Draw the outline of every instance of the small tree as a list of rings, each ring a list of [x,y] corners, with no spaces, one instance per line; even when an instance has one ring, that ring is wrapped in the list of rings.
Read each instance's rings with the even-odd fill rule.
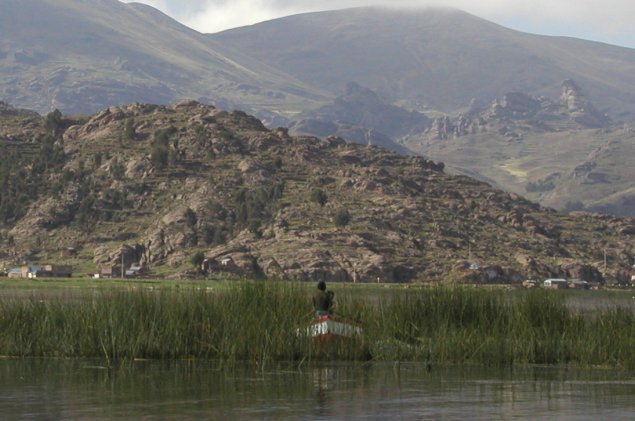
[[[317,203],[321,206],[323,206],[328,202],[328,198],[325,192],[321,189],[313,189],[311,193],[311,201],[315,203]]]
[[[196,214],[189,206],[185,212],[185,217],[187,225],[192,228],[196,226],[198,220]]]
[[[340,208],[336,213],[334,218],[334,222],[337,227],[343,227],[349,224],[351,219],[351,216],[348,210],[344,208]]]
[[[100,167],[102,163],[103,159],[103,154],[100,152],[95,153],[92,158],[93,166],[95,169]]]
[[[44,123],[46,129],[53,133],[57,133],[57,132],[62,126],[62,114],[57,108],[55,110],[46,115]]]
[[[128,119],[125,124],[124,129],[124,134],[125,138],[129,140],[133,140],[135,138],[136,134],[135,128],[134,123],[135,125],[134,119]]]
[[[195,268],[200,269],[202,264],[205,260],[205,256],[203,252],[199,251],[193,255],[190,261]]]
[[[154,146],[151,152],[151,160],[152,164],[158,168],[162,169],[167,167],[169,161],[168,150],[159,146]]]
[[[171,128],[157,130],[154,134],[151,153],[151,161],[155,167],[162,169],[166,168],[170,162],[170,136],[177,131],[175,127],[169,127]],[[174,156],[172,156],[172,161],[176,160]]]

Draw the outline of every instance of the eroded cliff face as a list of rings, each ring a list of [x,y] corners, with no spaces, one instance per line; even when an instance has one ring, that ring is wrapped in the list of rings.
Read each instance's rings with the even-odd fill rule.
[[[522,139],[523,135],[547,132],[553,132],[565,129],[599,129],[611,127],[612,121],[606,114],[599,111],[585,95],[576,83],[571,80],[565,80],[561,86],[561,94],[559,100],[553,100],[543,97],[535,98],[520,92],[510,92],[495,100],[488,106],[471,106],[467,112],[456,117],[439,117],[433,120],[430,126],[424,133],[423,138],[429,140],[439,140],[462,137],[486,132],[497,133],[512,139]]]
[[[56,147],[64,152],[63,167],[43,174],[39,192],[24,204],[25,210],[19,218],[4,221],[0,232],[4,264],[57,255],[61,249],[72,246],[80,251],[83,266],[115,264],[123,258],[165,274],[197,274],[191,262],[194,254],[202,254],[207,275],[222,273],[278,279],[374,282],[399,282],[441,280],[469,280],[475,282],[518,282],[528,277],[557,275],[576,268],[574,273],[597,278],[596,268],[606,248],[619,257],[611,261],[610,275],[631,266],[635,221],[592,214],[559,214],[470,178],[445,174],[444,164],[413,156],[405,156],[372,146],[348,144],[338,137],[290,136],[285,129],[268,130],[259,120],[242,112],[228,112],[189,100],[169,106],[135,104],[123,107],[113,107],[83,119],[62,121],[56,135]],[[502,107],[517,106],[529,113],[536,103],[524,98],[508,97]],[[45,133],[44,119],[35,120],[22,120]],[[4,135],[4,144],[27,145]]]

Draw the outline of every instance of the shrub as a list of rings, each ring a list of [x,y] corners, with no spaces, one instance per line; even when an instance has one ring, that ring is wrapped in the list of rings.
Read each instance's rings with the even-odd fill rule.
[[[334,218],[334,222],[336,226],[341,227],[345,226],[349,224],[351,219],[351,216],[348,210],[344,208],[337,210],[337,212]]]
[[[200,267],[203,262],[205,258],[205,256],[203,252],[200,251],[195,254],[192,257],[190,261],[195,268],[200,268]]]
[[[55,110],[46,115],[44,123],[45,128],[50,131],[56,133],[62,126],[63,121],[62,120],[62,114],[57,108]]]
[[[131,140],[135,139],[136,133],[134,125],[134,119],[128,119],[125,124],[124,129],[124,134],[126,138],[126,139]]]
[[[310,197],[312,202],[317,203],[321,206],[323,206],[328,202],[328,198],[325,192],[321,189],[313,189],[311,193],[311,197]]]

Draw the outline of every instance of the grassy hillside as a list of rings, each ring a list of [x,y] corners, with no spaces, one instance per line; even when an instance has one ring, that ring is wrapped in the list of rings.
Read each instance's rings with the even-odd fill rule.
[[[77,0],[22,0],[1,2],[0,7],[0,95],[3,100],[45,113],[57,108],[69,113],[94,112],[112,105],[136,102],[168,103],[183,98],[196,98],[227,105],[260,108],[267,106],[277,107],[281,100],[295,106],[304,105],[306,97],[317,96],[316,92],[296,82],[288,74],[253,61],[241,64],[220,53],[213,42],[150,7],[137,4],[123,4],[116,0],[89,2]]]

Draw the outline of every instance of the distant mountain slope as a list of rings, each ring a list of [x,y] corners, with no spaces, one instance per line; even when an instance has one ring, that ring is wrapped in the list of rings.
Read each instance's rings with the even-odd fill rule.
[[[532,35],[511,30],[457,10],[429,9],[400,11],[374,8],[361,8],[297,15],[210,35],[227,55],[237,50],[287,72],[306,83],[334,94],[339,93],[348,82],[354,81],[412,109],[432,108],[448,112],[467,106],[472,98],[489,101],[511,91],[523,92],[532,96],[549,95],[566,79],[574,79],[593,97],[600,109],[620,118],[635,120],[635,50],[575,39]]]
[[[293,105],[299,92],[302,98],[320,94],[297,83],[288,75],[251,60],[244,60],[245,64],[240,64],[218,52],[213,41],[175,21],[153,8],[138,4],[123,4],[116,0],[85,1],[81,0],[3,0],[0,4],[0,97],[6,102],[46,112],[55,108],[78,113],[95,111],[111,105],[134,102],[164,103],[187,97],[249,108],[271,103],[279,104],[282,98]]]
[[[302,120],[293,123],[290,127],[294,133],[309,134],[322,137],[333,135],[338,136],[355,143],[377,145],[404,154],[412,153],[408,149],[392,140],[425,131],[430,123],[430,119],[421,113],[407,110],[393,105],[379,97],[376,93],[351,81],[346,87],[346,92],[342,95],[335,98],[334,102],[301,114]]]
[[[446,163],[453,170],[476,177],[506,190],[521,194],[544,205],[560,209],[601,211],[626,216],[635,216],[635,193],[633,186],[635,166],[631,163],[635,146],[635,131],[627,126],[614,124],[607,116],[599,112],[573,81],[564,81],[560,100],[534,98],[521,93],[509,93],[487,105],[475,106],[453,119],[447,116],[436,118],[424,133],[402,139],[403,144],[413,151]]]
[[[298,15],[207,36],[185,27],[151,7],[112,0],[4,0],[0,2],[0,101],[45,114],[57,107],[66,114],[91,113],[113,105],[137,102],[167,104],[188,97],[226,109],[242,109],[255,115],[269,127],[289,126],[292,133],[341,136],[352,142],[384,146],[403,153],[411,151],[445,162],[452,168],[558,208],[583,206],[628,215],[635,214],[631,164],[621,155],[628,152],[634,138],[629,128],[635,124],[635,50],[569,38],[538,36],[517,32],[456,10],[428,9],[401,11],[376,8],[362,8]],[[593,159],[594,169],[584,183],[577,175],[599,148],[604,152]],[[570,80],[569,93],[582,92],[584,97],[562,94],[562,82]],[[478,108],[499,101],[498,112]],[[520,115],[505,115],[506,109],[520,106]]]
[[[252,111],[274,123],[291,121],[299,114],[330,102],[352,81],[409,110],[453,112],[468,105],[473,98],[487,102],[513,90],[534,96],[548,95],[565,79],[574,79],[594,100],[599,109],[617,120],[635,120],[635,50],[574,39],[547,37],[519,33],[456,10],[430,9],[399,11],[372,7],[297,15],[206,36],[187,28],[151,7],[112,0],[5,0],[0,3],[0,100],[46,113],[56,107],[68,112],[90,112],[114,104],[134,102],[169,102],[185,97]]]

